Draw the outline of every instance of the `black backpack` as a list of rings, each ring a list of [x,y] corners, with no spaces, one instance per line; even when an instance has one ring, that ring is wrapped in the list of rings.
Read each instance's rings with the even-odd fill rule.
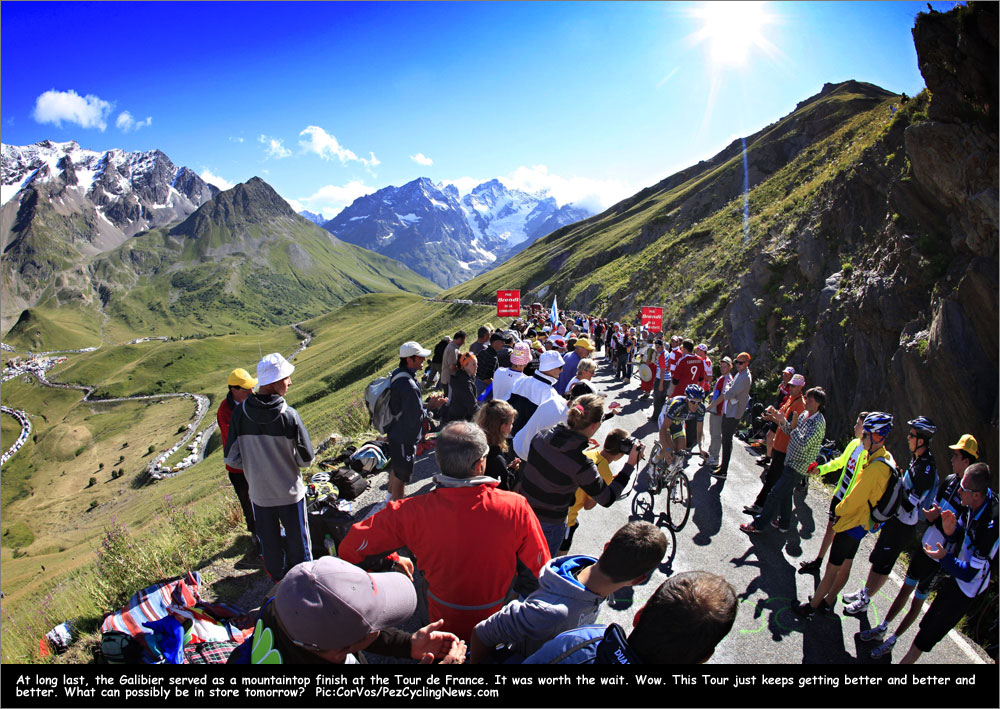
[[[870,512],[872,520],[880,524],[884,523],[895,517],[904,494],[902,479],[893,461],[885,457],[880,457],[869,461],[869,465],[874,462],[884,462],[890,469],[890,477],[885,490],[876,505],[872,507]]]

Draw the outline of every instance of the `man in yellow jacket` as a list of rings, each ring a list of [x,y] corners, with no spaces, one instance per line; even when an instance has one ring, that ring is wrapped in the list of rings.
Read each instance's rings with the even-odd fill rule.
[[[868,453],[868,459],[857,478],[853,487],[835,508],[834,538],[831,547],[829,560],[816,592],[809,601],[794,607],[795,613],[808,620],[819,610],[830,612],[836,602],[837,596],[847,583],[854,557],[864,536],[872,527],[871,512],[885,491],[891,476],[890,462],[895,467],[892,457],[885,447],[885,442],[893,426],[893,416],[883,412],[873,412],[866,417],[862,425],[861,444]]]

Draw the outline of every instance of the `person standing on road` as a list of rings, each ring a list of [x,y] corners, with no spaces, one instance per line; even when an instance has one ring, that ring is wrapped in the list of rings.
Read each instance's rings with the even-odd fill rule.
[[[858,472],[863,468],[867,458],[867,452],[861,442],[863,434],[863,423],[869,412],[863,411],[858,416],[854,429],[855,437],[845,448],[841,456],[822,465],[810,466],[809,473],[822,476],[839,469],[841,473],[835,486],[828,513],[828,524],[817,557],[812,560],[801,563],[799,573],[804,574],[818,572],[834,537],[833,527],[837,519],[835,509],[842,499],[853,487]],[[744,512],[750,513],[749,508],[745,508]]]
[[[912,664],[924,653],[928,652],[961,620],[977,597],[988,590],[992,571],[998,555],[998,527],[1000,508],[997,497],[990,488],[991,476],[988,465],[977,462],[965,471],[960,486],[960,491],[963,508],[958,516],[948,510],[940,513],[943,532],[949,541],[960,540],[954,553],[940,543],[924,546],[924,554],[939,561],[941,569],[948,575],[920,624],[920,630],[900,664]],[[934,509],[927,515],[929,520],[938,516]]]
[[[567,410],[566,400],[554,387],[561,373],[562,359],[558,353],[549,350],[540,355],[537,371],[531,376],[518,381],[508,401],[519,412],[513,431],[515,453],[523,460],[527,460],[533,437],[539,432],[566,420]]]
[[[524,371],[525,367],[532,361],[530,345],[526,342],[519,342],[514,346],[510,356],[510,367],[499,367],[494,374],[493,381],[492,400],[507,401],[516,383],[525,376]]]
[[[901,497],[896,515],[882,525],[878,539],[869,559],[871,566],[865,585],[856,593],[845,595],[844,602],[850,604],[843,611],[849,615],[858,615],[866,611],[870,603],[870,598],[881,589],[893,567],[904,545],[910,541],[920,517],[920,510],[931,501],[937,488],[938,474],[929,446],[936,429],[932,421],[922,416],[908,422],[910,428],[907,439],[909,449],[913,457],[902,481]]]
[[[249,396],[233,411],[225,450],[225,463],[231,467],[244,470],[252,504],[256,533],[260,543],[266,572],[276,582],[280,581],[291,568],[300,563],[312,559],[304,501],[305,489],[299,469],[310,466],[315,455],[309,435],[296,410],[286,405],[284,397],[290,386],[294,366],[277,352],[264,357],[257,365],[258,392]]]
[[[580,361],[589,357],[594,350],[594,346],[589,339],[585,337],[580,337],[574,344],[574,350],[563,357],[563,367],[562,372],[556,386],[557,391],[562,393],[567,391],[567,386],[577,373],[577,367]]]
[[[711,469],[719,465],[719,458],[722,441],[722,423],[726,408],[726,401],[722,396],[723,389],[732,381],[732,360],[727,356],[720,359],[720,375],[713,388],[711,402],[708,407],[710,440],[709,451],[709,459],[705,462]]]
[[[653,410],[650,421],[658,421],[660,413],[667,398],[671,381],[668,375],[668,356],[662,339],[657,339],[654,343],[655,352],[653,365],[654,369]]]
[[[428,364],[424,380],[424,385],[429,388],[432,388],[441,375],[443,358],[445,349],[452,340],[451,336],[444,336],[435,347],[433,351],[433,356]]]
[[[885,446],[885,442],[893,426],[893,416],[883,412],[873,412],[866,417],[863,426],[862,444],[868,452],[868,461],[860,473],[854,487],[837,506],[835,512],[840,517],[834,528],[835,534],[827,567],[815,593],[809,601],[793,607],[794,611],[803,618],[810,619],[818,609],[830,613],[849,577],[853,561],[862,540],[872,525],[871,511],[877,505],[889,482],[892,468],[896,466]]]
[[[789,382],[789,393],[780,409],[776,410],[772,406],[766,409],[763,418],[773,424],[777,429],[773,441],[771,457],[761,489],[750,509],[754,513],[759,512],[771,490],[783,473],[785,466],[785,460],[789,443],[789,437],[784,424],[788,424],[787,429],[794,430],[802,413],[805,409],[807,403],[801,393],[806,382],[803,375],[795,374]]]
[[[715,477],[721,479],[726,479],[732,454],[733,442],[733,436],[749,402],[752,379],[749,369],[751,358],[748,353],[742,352],[737,356],[735,363],[737,372],[732,381],[723,390],[722,397],[726,402],[726,410],[723,416],[722,425],[722,459],[718,468],[714,469],[711,474]]]
[[[571,402],[566,422],[543,430],[530,441],[530,448],[522,474],[522,492],[541,523],[550,555],[556,554],[567,532],[568,511],[575,499],[577,488],[581,488],[594,502],[609,508],[619,497],[627,485],[642,451],[642,445],[634,446],[627,463],[609,485],[604,482],[594,462],[584,454],[590,439],[602,425],[604,413],[604,398],[598,395],[584,395]]]
[[[257,384],[257,380],[251,377],[245,369],[239,368],[233,370],[229,375],[227,382],[229,391],[217,410],[217,422],[220,432],[223,449],[225,451],[232,414],[235,408],[242,403],[253,393],[253,389]],[[256,551],[260,554],[260,544],[256,537],[252,505],[249,494],[249,489],[244,471],[225,464],[227,473],[241,506],[244,516],[247,530],[251,537]]]
[[[804,477],[814,464],[826,432],[826,421],[821,412],[825,402],[825,390],[816,386],[807,392],[804,412],[799,416],[795,428],[788,419],[777,419],[778,426],[789,438],[787,453],[784,459],[784,468],[780,477],[770,491],[761,509],[752,522],[740,526],[741,531],[751,534],[761,532],[777,511],[777,516],[771,524],[786,533],[791,526],[792,496],[795,487]]]

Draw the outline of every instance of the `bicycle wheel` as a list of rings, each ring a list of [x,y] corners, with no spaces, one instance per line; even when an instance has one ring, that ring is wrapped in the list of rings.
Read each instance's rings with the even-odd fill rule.
[[[684,473],[678,472],[667,489],[666,508],[668,524],[675,532],[679,532],[685,525],[689,515],[691,502],[690,495],[689,481]]]

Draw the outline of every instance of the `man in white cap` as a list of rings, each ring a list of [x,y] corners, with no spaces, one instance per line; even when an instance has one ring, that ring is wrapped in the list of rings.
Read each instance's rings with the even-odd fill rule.
[[[386,430],[390,448],[390,471],[386,501],[402,499],[405,495],[405,486],[412,476],[417,446],[422,438],[424,422],[428,415],[423,403],[421,389],[416,380],[417,373],[423,366],[425,359],[432,353],[417,342],[409,341],[402,344],[399,351],[399,367],[392,372],[390,388],[390,412],[393,418]],[[449,401],[444,397],[430,397],[428,404],[432,409],[440,408]]]
[[[443,621],[437,621],[411,634],[393,627],[407,621],[416,610],[417,598],[412,581],[400,572],[369,573],[339,558],[324,556],[317,560],[300,564],[290,571],[278,586],[276,594],[261,608],[253,636],[234,652],[229,662],[235,664],[360,664],[355,654],[363,650],[391,657],[417,659],[422,665],[437,661],[443,664],[462,664],[466,654],[466,644],[453,634],[439,631]]]
[[[555,388],[563,366],[562,357],[556,351],[546,351],[541,354],[536,372],[530,377],[525,377],[516,384],[508,401],[519,412],[512,431],[515,453],[523,460],[527,460],[532,438],[536,433],[566,420],[568,409],[565,399]]]
[[[266,571],[275,582],[280,581],[293,566],[312,559],[304,501],[305,488],[298,470],[311,464],[314,454],[309,435],[296,410],[288,406],[283,398],[289,387],[294,366],[277,352],[264,357],[257,365],[258,393],[250,395],[234,409],[225,448],[225,463],[230,467],[244,470],[252,504],[257,537],[260,543]],[[282,526],[285,532],[283,540],[281,535]]]

